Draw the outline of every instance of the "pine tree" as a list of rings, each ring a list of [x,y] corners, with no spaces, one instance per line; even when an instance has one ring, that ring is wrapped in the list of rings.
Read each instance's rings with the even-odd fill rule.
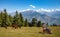
[[[16,23],[16,17],[14,15],[13,19],[13,23]]]
[[[0,14],[0,26],[2,26],[2,21],[3,15],[2,17],[3,13],[2,11]]]
[[[13,19],[13,23],[17,25],[18,27],[18,12],[16,10],[16,13]]]
[[[22,14],[20,13],[19,15],[21,23],[19,24],[22,26],[24,26],[24,20]]]
[[[19,27],[20,28],[21,28],[21,24],[20,17],[18,13],[18,11],[16,11],[16,22]]]
[[[18,11],[16,11],[16,13],[13,19],[13,23],[20,28],[21,28],[22,23],[21,20],[22,20],[19,14],[18,15]]]
[[[37,26],[37,27],[41,27],[42,25],[41,21],[38,21]]]
[[[32,26],[36,26],[37,22],[37,19],[36,18],[32,18]]]
[[[13,18],[10,14],[9,16],[9,26],[11,26],[13,22]]]
[[[26,17],[25,22],[25,27],[28,26],[28,21]]]
[[[15,22],[18,26],[18,18],[19,14],[18,16],[18,11],[16,11],[16,16],[15,14],[16,19],[15,17],[16,22]]]
[[[5,27],[7,30],[8,20],[7,21],[8,17],[6,16],[8,16],[5,8],[4,11],[4,12],[2,16],[2,27]]]

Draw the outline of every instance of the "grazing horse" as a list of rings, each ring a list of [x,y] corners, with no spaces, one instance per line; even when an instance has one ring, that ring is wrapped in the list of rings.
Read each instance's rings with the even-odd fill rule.
[[[49,34],[51,34],[52,33],[50,29],[46,28],[46,32]]]
[[[17,29],[18,27],[18,25],[13,23],[12,26],[13,28]]]
[[[43,24],[42,29],[43,29],[43,33],[46,33],[51,34],[51,30],[48,28],[47,28],[46,24]]]

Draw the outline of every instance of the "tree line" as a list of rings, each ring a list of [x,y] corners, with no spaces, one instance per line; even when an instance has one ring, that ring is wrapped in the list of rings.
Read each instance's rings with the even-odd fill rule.
[[[38,22],[36,18],[32,18],[31,22],[30,23],[26,17],[25,20],[22,14],[23,13],[18,13],[18,11],[16,11],[14,16],[9,15],[7,11],[6,10],[5,8],[4,10],[0,12],[0,27],[6,27],[4,28],[11,27],[17,28],[17,27],[21,28],[22,26],[27,27],[41,27],[43,23],[42,23],[40,19]],[[56,26],[56,24],[51,25],[54,26]],[[48,22],[46,25],[48,26]]]
[[[35,26],[36,27],[40,27],[42,24],[40,20],[38,22],[36,18],[32,18],[31,22],[30,23],[26,17],[25,21],[24,18],[22,14],[23,13],[18,13],[18,11],[16,11],[14,16],[9,15],[6,10],[5,8],[4,10],[0,12],[0,27],[5,27],[5,28],[13,26],[16,26],[20,28],[23,26],[26,27],[31,27]]]

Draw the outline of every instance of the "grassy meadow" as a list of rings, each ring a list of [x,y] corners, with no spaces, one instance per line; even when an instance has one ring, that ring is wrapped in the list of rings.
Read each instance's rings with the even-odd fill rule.
[[[60,37],[60,27],[48,27],[52,30],[52,34],[46,34],[40,33],[38,32],[42,32],[42,28],[40,27],[22,27],[21,29],[17,28],[19,29],[13,29],[15,28],[8,27],[8,29],[6,29],[2,27],[0,29],[0,37]]]

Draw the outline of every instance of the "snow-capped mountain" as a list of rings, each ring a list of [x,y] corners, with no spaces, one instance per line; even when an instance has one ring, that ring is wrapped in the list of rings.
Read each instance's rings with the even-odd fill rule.
[[[32,18],[36,18],[37,20],[41,20],[43,22],[51,24],[55,23],[56,24],[60,25],[60,11],[51,12],[47,13],[49,12],[39,12],[31,10],[27,11],[21,12],[25,20],[26,17],[30,22]],[[12,16],[12,13],[11,14]],[[14,16],[14,13],[13,14]]]

